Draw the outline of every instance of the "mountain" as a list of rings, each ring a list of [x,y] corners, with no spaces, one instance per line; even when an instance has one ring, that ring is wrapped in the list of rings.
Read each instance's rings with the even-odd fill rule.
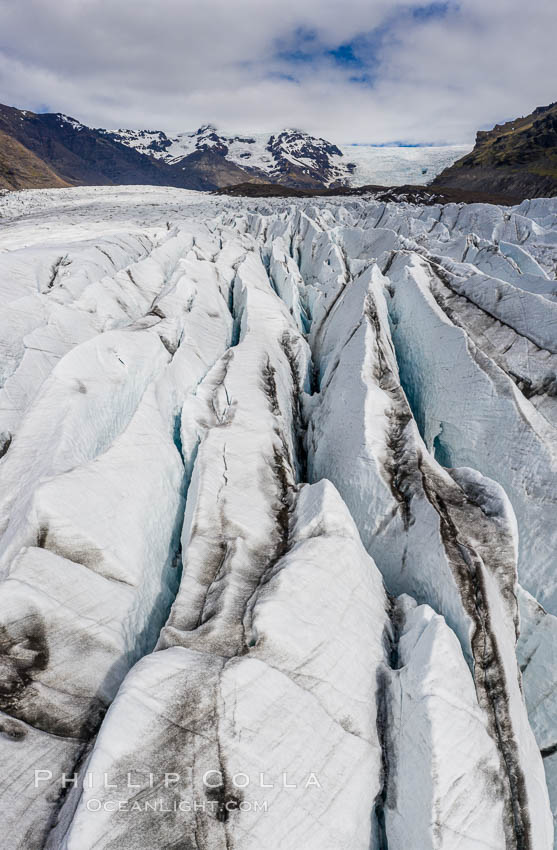
[[[353,165],[346,163],[341,150],[331,143],[294,130],[287,130],[272,136],[245,137],[220,135],[213,126],[207,125],[194,132],[171,138],[161,131],[123,130],[117,132],[90,128],[73,118],[59,113],[38,114],[0,105],[0,130],[4,135],[0,157],[0,181],[8,188],[29,188],[50,185],[154,185],[207,190],[253,181],[310,189],[344,184],[353,170]],[[28,161],[27,169],[16,165],[23,157]],[[17,180],[9,175],[15,169],[19,174]],[[33,155],[34,169],[28,165]]]
[[[125,130],[113,131],[102,131],[110,138],[143,153],[174,165],[187,162],[189,156],[213,154],[241,168],[245,173],[269,182],[287,185],[293,188],[315,188],[329,186],[342,181],[353,171],[353,164],[346,163],[342,152],[337,146],[323,139],[319,139],[297,130],[285,130],[278,134],[258,134],[247,136],[231,136],[220,133],[213,125],[207,124],[193,132],[170,137],[160,131]]]
[[[320,188],[343,184],[355,168],[354,164],[346,161],[341,149],[324,139],[313,137],[306,133],[292,129],[285,130],[278,134],[258,134],[247,136],[230,136],[220,133],[213,125],[207,124],[195,131],[170,138],[160,131],[136,131],[132,130],[104,131],[107,137],[172,165],[187,164],[190,157],[196,154],[201,157],[211,153],[239,167],[247,174],[265,181],[295,188]]]
[[[510,203],[527,198],[557,196],[557,102],[548,106],[536,108],[530,115],[496,126],[491,131],[478,131],[474,150],[440,173],[433,181],[433,186],[474,190],[507,195]]]
[[[557,199],[528,200],[518,207],[421,205],[355,197],[260,201],[165,188],[104,186],[3,194],[0,198],[0,757],[3,850],[545,850],[552,850],[557,800],[557,292],[556,287]]]

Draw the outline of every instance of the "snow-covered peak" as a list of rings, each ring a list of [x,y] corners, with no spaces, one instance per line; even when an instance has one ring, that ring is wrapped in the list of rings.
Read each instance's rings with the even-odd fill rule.
[[[314,137],[300,130],[290,129],[270,137],[267,147],[274,156],[278,164],[286,167],[291,164],[309,173],[315,170],[322,172],[325,176],[328,184],[338,181],[343,181],[353,169],[352,163],[346,163],[342,152],[339,147],[324,139]]]
[[[165,158],[165,154],[172,142],[163,131],[150,130],[121,129],[114,131],[100,129],[99,132],[111,139],[134,149],[140,153],[158,158]]]

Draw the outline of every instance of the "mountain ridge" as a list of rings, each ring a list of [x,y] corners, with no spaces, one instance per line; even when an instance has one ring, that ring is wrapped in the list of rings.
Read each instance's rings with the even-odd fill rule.
[[[9,162],[0,162],[0,185],[7,188],[32,188],[63,185],[155,185],[208,191],[241,183],[274,183],[299,189],[317,189],[345,185],[355,165],[344,162],[343,152],[335,145],[297,130],[287,130],[267,136],[224,136],[208,123],[196,131],[171,138],[162,131],[134,130],[116,131],[92,128],[63,113],[35,113],[0,104],[0,131],[11,140]],[[15,183],[9,177],[10,169],[21,160],[30,160],[31,156],[42,176],[37,178],[29,167]]]
[[[415,158],[412,179],[404,180],[408,164],[388,172],[377,180],[377,155],[354,151],[291,127],[276,133],[228,134],[207,123],[197,130],[172,136],[160,130],[94,129],[63,113],[35,113],[0,104],[0,188],[11,189],[90,185],[150,185],[209,191],[253,187],[253,193],[273,194],[274,188],[307,193],[351,189],[383,183],[384,188],[418,183],[416,169],[427,175],[429,164],[434,164],[433,179],[427,185],[436,195],[493,198],[499,203],[515,204],[527,198],[557,195],[557,103],[551,103],[523,117],[497,125],[491,130],[477,132],[475,148],[456,161],[456,145],[428,160]],[[451,163],[435,176],[442,165]]]

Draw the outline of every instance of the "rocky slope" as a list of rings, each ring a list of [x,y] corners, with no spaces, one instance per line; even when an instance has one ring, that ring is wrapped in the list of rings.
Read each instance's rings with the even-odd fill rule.
[[[525,198],[550,197],[557,195],[557,102],[548,106],[535,109],[530,115],[496,126],[491,131],[478,131],[474,150],[440,173],[433,182],[432,186],[481,191],[506,195],[511,203]]]
[[[357,199],[245,200],[170,189],[106,187],[6,194],[0,200],[0,652],[0,771],[4,850],[262,850],[479,850],[551,850],[557,801],[557,572],[557,498],[556,289],[557,201],[531,201],[511,209],[485,205],[421,205]]]
[[[143,182],[147,184],[164,184],[159,164],[143,157],[121,145],[116,144],[74,120],[58,114],[36,114],[0,105],[0,130],[17,141],[41,160],[65,182],[76,185],[90,184],[105,185],[116,183],[125,184]]]
[[[61,187],[69,185],[49,168],[46,163],[22,145],[14,138],[0,131],[0,189],[21,189],[30,187],[39,188]]]

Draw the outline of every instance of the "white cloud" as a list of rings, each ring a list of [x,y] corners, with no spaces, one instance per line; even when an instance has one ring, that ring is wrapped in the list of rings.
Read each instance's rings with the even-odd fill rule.
[[[557,29],[557,3],[548,0],[462,0],[443,16],[413,16],[410,10],[427,5],[420,0],[307,0],[303,5],[297,0],[128,0],[4,0],[0,5],[0,101],[26,108],[44,106],[73,115],[94,126],[140,126],[179,131],[210,121],[232,130],[252,131],[297,125],[336,141],[471,141],[478,127],[526,112],[557,97],[554,87],[557,65],[554,40]],[[374,85],[350,81],[367,69],[338,65],[325,51],[362,36],[355,51],[369,66]],[[314,54],[313,62],[295,61],[279,52],[279,45],[286,51],[306,50]],[[297,35],[302,31],[313,36],[305,44]]]

